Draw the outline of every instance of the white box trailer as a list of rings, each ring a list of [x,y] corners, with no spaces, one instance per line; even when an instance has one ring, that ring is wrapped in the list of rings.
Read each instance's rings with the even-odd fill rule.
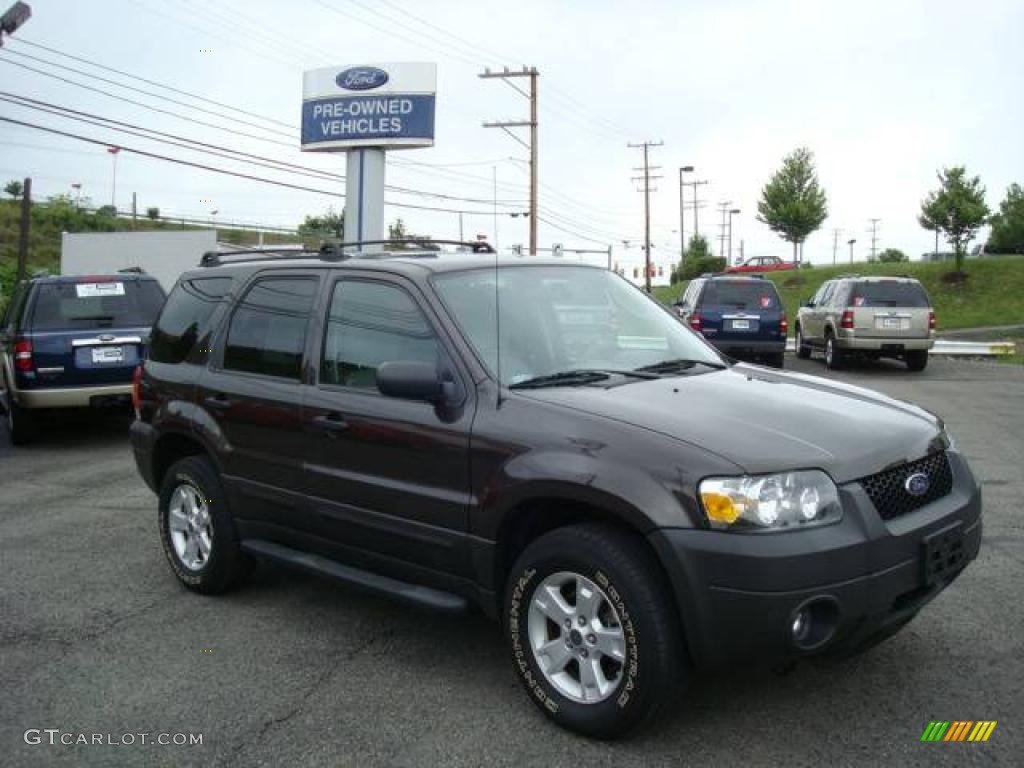
[[[217,250],[216,231],[212,230],[119,232],[103,233],[63,233],[61,253],[61,275],[107,274],[137,266],[157,279],[168,293],[181,273],[196,267],[204,253]]]

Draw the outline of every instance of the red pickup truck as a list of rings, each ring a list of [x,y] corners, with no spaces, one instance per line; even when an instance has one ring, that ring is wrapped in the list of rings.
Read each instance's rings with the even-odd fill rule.
[[[760,256],[758,257],[752,257],[743,263],[727,268],[725,272],[734,273],[778,271],[796,269],[795,263],[787,261],[775,256]]]

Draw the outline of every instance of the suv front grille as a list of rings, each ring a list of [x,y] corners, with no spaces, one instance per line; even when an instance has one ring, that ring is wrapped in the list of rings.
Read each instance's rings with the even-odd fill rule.
[[[882,518],[887,520],[904,515],[949,494],[952,488],[952,473],[947,454],[942,451],[859,480],[865,491]],[[909,493],[906,487],[907,478],[918,473],[926,475],[930,482],[927,490],[924,494],[916,496]]]

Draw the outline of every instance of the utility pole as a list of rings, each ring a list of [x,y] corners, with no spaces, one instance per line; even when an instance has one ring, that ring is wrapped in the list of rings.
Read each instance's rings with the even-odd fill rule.
[[[873,263],[876,259],[876,253],[877,249],[876,245],[877,241],[877,231],[878,223],[882,220],[879,218],[871,218],[869,220],[871,224],[870,233],[871,231],[871,260]]]
[[[643,180],[644,203],[645,231],[644,247],[645,253],[645,289],[649,294],[651,291],[651,253],[650,230],[650,194],[651,190],[650,183],[652,179],[661,178],[660,176],[651,176],[651,170],[657,170],[660,166],[649,166],[649,148],[663,146],[663,141],[646,141],[639,143],[628,143],[628,148],[641,148],[643,152],[643,167],[633,169],[643,171],[643,177],[633,177],[633,180]]]
[[[727,267],[732,265],[732,216],[740,213],[740,209],[730,209],[728,219],[728,250]]]
[[[720,225],[719,242],[719,258],[725,258],[725,247],[727,223],[727,219],[732,201],[723,201],[717,204],[722,217]]]
[[[116,180],[117,156],[120,151],[120,147],[108,147],[107,150],[112,156],[112,181],[111,202],[111,206],[116,209]]]
[[[132,194],[132,230],[136,229],[137,217],[137,196],[134,191]]]
[[[460,242],[464,242],[463,225],[463,214],[460,210],[459,214],[459,238]]]
[[[685,226],[684,216],[685,212],[684,190],[685,186],[684,177],[684,173],[693,172],[694,168],[692,165],[679,167],[679,212],[680,224],[679,228],[681,244],[680,249],[680,262],[684,264],[686,251]]]
[[[838,240],[841,230],[837,228],[833,230],[834,237],[833,248],[833,265],[836,265],[837,261],[837,256]]]
[[[507,66],[500,72],[492,72],[489,68],[477,76],[486,79],[498,78],[530,100],[530,115],[529,120],[490,122],[484,122],[483,126],[489,128],[500,128],[529,151],[530,157],[529,248],[530,255],[537,255],[538,161],[538,124],[537,89],[539,72],[536,67],[524,67],[520,70],[509,70]],[[508,129],[527,126],[530,130],[530,140],[528,144]],[[528,77],[530,82],[529,92],[524,91],[510,80],[521,77]]]
[[[26,275],[31,217],[31,178],[25,178],[23,184],[19,241],[16,283],[24,280]]]
[[[697,198],[698,193],[697,186],[709,184],[707,180],[695,181],[686,183],[693,188],[693,211],[694,235],[699,235],[698,220],[698,208],[706,201],[699,201]]]

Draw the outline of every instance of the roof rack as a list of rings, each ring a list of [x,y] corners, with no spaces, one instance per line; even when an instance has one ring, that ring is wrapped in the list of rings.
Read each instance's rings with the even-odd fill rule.
[[[488,243],[479,241],[439,240],[424,238],[390,238],[392,239],[352,241],[337,243],[326,243],[318,249],[283,247],[279,249],[242,249],[225,252],[208,252],[203,254],[200,263],[201,267],[213,267],[232,262],[224,257],[242,256],[239,262],[318,258],[327,261],[340,261],[359,258],[375,259],[421,257],[434,257],[441,250],[429,246],[455,245],[467,248],[474,254],[496,254],[494,248]],[[361,253],[346,252],[346,248],[362,247],[367,245],[415,245],[420,247],[420,252],[410,251],[392,251]],[[426,254],[421,252],[430,251]]]

